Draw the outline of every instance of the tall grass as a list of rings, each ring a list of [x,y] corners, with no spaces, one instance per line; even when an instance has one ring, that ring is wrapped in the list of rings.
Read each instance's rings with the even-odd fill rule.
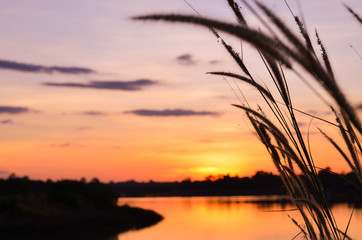
[[[232,24],[200,16],[167,14],[162,14],[134,17],[135,20],[178,22],[200,25],[210,29],[215,36],[220,39],[223,46],[240,68],[243,75],[227,72],[212,72],[208,74],[219,75],[247,83],[257,89],[274,117],[267,116],[261,108],[253,109],[247,101],[243,104],[234,104],[239,109],[244,111],[256,134],[269,153],[273,162],[283,181],[285,188],[300,214],[303,222],[292,220],[306,239],[350,239],[347,234],[348,228],[340,229],[334,217],[317,173],[316,163],[310,149],[308,137],[302,134],[296,112],[304,112],[296,109],[293,105],[293,99],[290,92],[285,71],[290,71],[294,73],[313,90],[322,101],[328,104],[336,119],[334,123],[318,118],[327,122],[338,129],[345,146],[338,145],[337,142],[320,129],[321,133],[337,150],[357,177],[359,181],[357,188],[362,189],[362,176],[361,161],[362,149],[359,140],[362,133],[361,123],[355,110],[339,86],[332,68],[328,55],[321,39],[316,30],[315,37],[321,52],[321,56],[316,52],[312,43],[311,36],[300,19],[292,13],[296,25],[299,29],[300,36],[295,34],[276,14],[263,4],[257,1],[251,4],[246,0],[241,0],[260,22],[266,31],[251,27],[241,12],[238,4],[233,0],[226,0],[235,15],[238,23]],[[218,31],[230,34],[248,43],[257,50],[278,92],[275,94],[258,82],[241,57],[220,36]],[[333,101],[329,102],[311,85],[310,78],[328,93]],[[357,13],[347,6],[347,10],[361,23],[361,19]]]

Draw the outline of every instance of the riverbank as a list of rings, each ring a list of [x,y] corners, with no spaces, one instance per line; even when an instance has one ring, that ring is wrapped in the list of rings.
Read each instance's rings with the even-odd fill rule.
[[[222,176],[215,178],[210,177],[202,181],[192,181],[190,178],[180,182],[156,182],[152,181],[146,182],[126,181],[128,182],[109,183],[110,187],[122,197],[174,197],[178,196],[182,197],[197,196],[272,196],[276,195],[280,196],[287,195],[280,177],[271,173],[260,171],[251,177],[240,177],[236,176],[232,177],[228,175]],[[361,190],[358,187],[358,181],[356,177],[353,173],[341,174],[334,174],[327,170],[321,170],[318,175],[322,183],[327,199],[329,203],[350,203],[361,206],[362,200]]]
[[[67,213],[50,216],[36,215],[27,215],[19,216],[8,221],[1,223],[0,232],[0,239],[16,240],[19,239],[81,239],[99,239],[99,237],[112,236],[126,231],[139,229],[151,226],[162,220],[162,216],[150,210],[146,210],[127,206],[116,207],[104,209],[100,209],[91,211],[79,211],[71,213]]]
[[[16,240],[25,239],[75,239],[79,240],[84,239],[102,239],[106,235],[108,240],[110,236],[115,236],[120,232],[147,227],[155,224],[162,220],[162,216],[153,211],[126,206],[117,206],[117,194],[105,184],[95,181],[88,183],[76,181],[66,180],[55,182],[32,181],[26,178],[18,178],[14,177],[6,180],[0,180],[0,239]]]

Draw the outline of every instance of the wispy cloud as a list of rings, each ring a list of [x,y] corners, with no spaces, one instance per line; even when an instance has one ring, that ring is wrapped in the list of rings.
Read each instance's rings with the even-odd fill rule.
[[[106,113],[98,111],[85,111],[83,112],[79,112],[79,114],[81,114],[91,116],[103,116],[107,115]]]
[[[316,115],[319,113],[315,110],[308,110],[305,112],[311,115]]]
[[[9,172],[7,171],[0,170],[0,176],[1,176],[9,174]]]
[[[115,146],[111,146],[108,148],[115,150],[117,150],[121,149],[121,146],[117,145],[113,145]]]
[[[123,113],[139,115],[139,116],[160,117],[174,117],[193,116],[218,116],[221,114],[217,112],[203,111],[198,111],[183,109],[171,109],[157,110],[137,109],[139,110],[126,111]]]
[[[90,82],[84,84],[82,83],[57,83],[47,82],[43,83],[43,85],[55,87],[64,87],[83,88],[102,89],[115,90],[134,91],[139,90],[143,90],[143,88],[159,84],[157,83],[159,82],[148,79],[138,79],[140,80],[130,81],[88,81]]]
[[[88,74],[97,72],[93,70],[88,68],[78,67],[72,66],[68,67],[52,66],[46,66],[33,64],[21,63],[13,61],[1,60],[0,61],[0,68],[5,69],[27,72],[42,73],[53,73],[55,72],[69,74]]]
[[[305,127],[309,125],[305,122],[303,122],[299,121],[298,124],[299,127]]]
[[[228,94],[228,96],[224,95],[216,95],[214,96],[213,97],[213,98],[218,99],[229,99],[230,100],[235,98],[233,96],[229,96]]]
[[[83,127],[78,127],[77,130],[80,131],[86,131],[93,130],[93,128],[88,126],[81,126]]]
[[[63,143],[59,144],[51,144],[52,147],[61,148],[67,148],[71,147],[80,148],[86,147],[84,145],[73,143]]]
[[[327,116],[333,115],[335,114],[331,111],[326,111],[321,114]]]
[[[319,116],[328,116],[333,115],[335,114],[331,111],[319,111],[313,110],[309,110],[305,112],[307,113],[307,114],[318,117]]]
[[[200,142],[198,143],[206,143],[204,144],[214,143],[214,140],[210,139],[203,139],[198,141]]]
[[[5,120],[0,120],[0,124],[13,124],[14,122],[10,119],[3,119]]]
[[[215,65],[219,64],[223,61],[217,60],[212,60],[208,62],[210,63],[208,64]]]
[[[69,147],[72,145],[69,143],[64,143],[60,144],[54,144],[50,145],[53,147],[64,148]]]
[[[177,62],[182,65],[196,65],[196,61],[194,60],[192,55],[190,54],[185,54],[178,56],[176,59]]]
[[[26,113],[30,111],[27,107],[21,107],[5,106],[0,106],[0,114],[19,114]]]

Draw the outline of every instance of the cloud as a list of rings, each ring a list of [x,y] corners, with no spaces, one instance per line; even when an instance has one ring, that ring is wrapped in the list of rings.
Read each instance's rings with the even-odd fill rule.
[[[298,121],[300,122],[297,123],[299,127],[304,127],[308,125],[307,123],[303,122]]]
[[[319,113],[317,111],[313,110],[308,110],[305,112],[311,115],[316,115]]]
[[[0,114],[18,114],[25,113],[31,111],[28,108],[24,107],[20,107],[4,106],[0,106]]]
[[[86,131],[93,130],[93,128],[88,126],[84,126],[82,127],[78,127],[77,130],[80,131]]]
[[[3,119],[5,120],[0,120],[0,124],[13,124],[14,122],[10,119]]]
[[[76,67],[72,66],[72,67],[46,66],[23,63],[21,63],[12,61],[0,60],[0,68],[5,69],[27,72],[42,73],[53,73],[55,72],[69,74],[87,74],[94,73],[97,72],[93,70],[88,68]]]
[[[317,116],[315,117],[321,116],[325,116],[334,115],[333,111],[322,111],[324,112],[320,111],[313,110],[310,110],[306,111],[306,113],[312,116]]]
[[[333,115],[335,114],[331,111],[326,111],[321,114],[323,115],[327,115],[325,116]]]
[[[219,99],[230,99],[228,100],[233,99],[235,98],[231,96],[221,95],[215,95],[214,98]]]
[[[143,90],[144,87],[146,87],[158,84],[158,82],[156,81],[151,80],[147,79],[138,79],[140,80],[130,81],[89,81],[89,82],[85,84],[79,83],[56,83],[48,82],[42,83],[43,85],[55,87],[64,87],[85,88],[100,89],[119,90],[130,91]]]
[[[193,56],[190,54],[185,54],[178,56],[176,59],[177,62],[182,65],[196,65],[196,61],[194,59],[193,61]]]
[[[208,64],[215,65],[219,64],[223,61],[217,60],[212,60],[208,62],[210,63]]]
[[[80,112],[80,114],[92,116],[102,116],[106,115],[106,113],[98,111],[83,111],[85,112]]]
[[[111,149],[117,150],[121,149],[121,146],[117,145],[115,145],[113,146],[108,147]]]
[[[85,147],[84,145],[73,143],[63,143],[59,144],[51,144],[52,147],[61,148],[71,148],[69,147],[81,148]]]
[[[57,147],[62,148],[70,147],[72,145],[69,143],[64,143],[60,144],[52,144],[53,147]]]
[[[220,115],[220,114],[216,112],[202,111],[197,111],[182,109],[175,109],[155,110],[140,109],[136,110],[128,111],[123,112],[129,114],[134,114],[139,116],[160,117],[174,117],[193,116],[216,116]]]
[[[203,139],[198,141],[200,142],[198,143],[203,143],[207,144],[210,143],[214,143],[214,140],[210,139]]]
[[[0,176],[6,175],[10,172],[7,171],[0,170]]]

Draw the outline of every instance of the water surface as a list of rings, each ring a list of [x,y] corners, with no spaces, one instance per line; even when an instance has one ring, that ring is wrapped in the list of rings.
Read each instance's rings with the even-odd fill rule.
[[[154,210],[164,216],[164,220],[152,227],[136,231],[131,231],[118,235],[118,240],[218,240],[222,239],[229,240],[236,240],[245,239],[256,240],[273,239],[277,240],[286,239],[293,239],[299,232],[298,228],[294,225],[290,218],[291,217],[301,223],[301,219],[296,211],[292,211],[294,206],[287,203],[273,203],[267,201],[274,197],[265,197],[238,196],[234,197],[158,197],[136,198],[119,198],[119,205],[127,204],[133,206]],[[349,217],[352,211],[352,207],[347,204],[335,204],[332,208],[340,228],[344,229],[347,225]],[[349,234],[355,239],[362,239],[362,208],[357,208],[354,212],[350,227]],[[258,203],[252,202],[255,200],[264,200]],[[303,239],[301,236],[295,239]]]

